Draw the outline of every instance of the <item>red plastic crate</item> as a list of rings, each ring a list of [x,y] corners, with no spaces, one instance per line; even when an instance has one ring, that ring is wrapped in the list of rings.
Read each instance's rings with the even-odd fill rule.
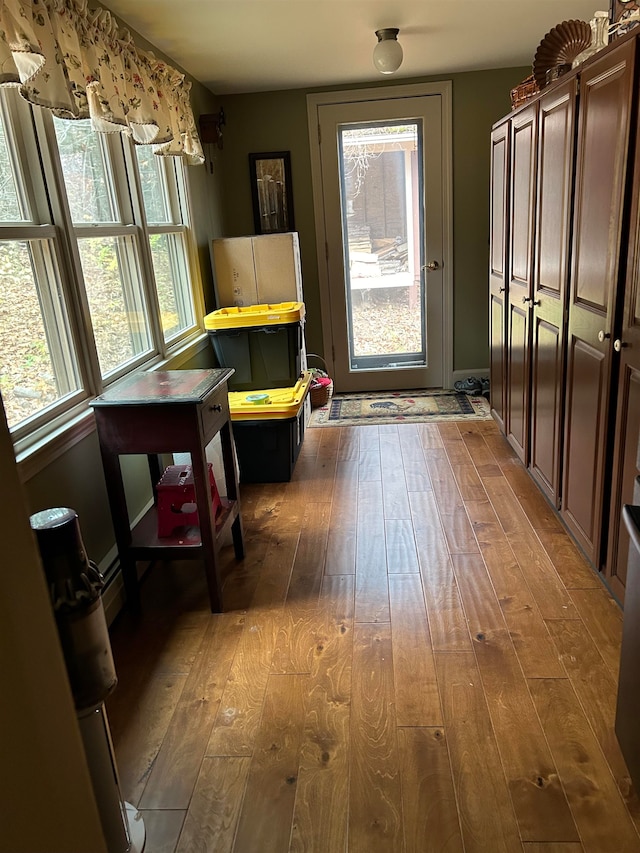
[[[195,493],[192,465],[173,465],[167,467],[157,485],[158,505],[158,534],[160,538],[170,536],[177,527],[200,525],[195,500]],[[212,463],[208,463],[208,469],[212,506],[214,518],[221,509],[221,502],[214,476]]]

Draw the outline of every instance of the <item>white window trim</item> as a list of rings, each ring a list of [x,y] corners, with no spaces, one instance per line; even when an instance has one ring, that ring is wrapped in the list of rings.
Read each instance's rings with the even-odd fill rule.
[[[171,189],[172,204],[179,204],[182,222],[148,228],[145,220],[137,162],[132,172],[130,160],[136,160],[133,143],[127,137],[107,140],[108,146],[124,144],[124,165],[114,170],[114,182],[119,201],[126,195],[127,216],[123,210],[124,224],[108,223],[98,229],[103,236],[133,236],[138,242],[138,256],[151,325],[152,350],[140,355],[102,379],[94,341],[76,238],[96,233],[91,226],[73,226],[66,196],[52,117],[46,110],[32,109],[34,137],[9,103],[3,115],[7,114],[6,130],[14,142],[26,189],[19,192],[34,199],[35,207],[31,214],[43,224],[19,223],[0,226],[2,238],[19,240],[48,239],[55,242],[66,301],[73,343],[76,348],[81,389],[73,395],[75,402],[66,398],[34,416],[33,422],[13,430],[15,451],[21,478],[26,482],[95,430],[95,420],[89,402],[107,386],[134,370],[177,369],[210,347],[208,337],[203,328],[204,298],[199,260],[192,227],[193,217],[183,161],[177,163],[175,188]],[[194,324],[166,342],[162,331],[149,242],[149,233],[179,233],[185,236],[187,266],[194,311]],[[42,169],[44,192],[30,176],[36,164]]]

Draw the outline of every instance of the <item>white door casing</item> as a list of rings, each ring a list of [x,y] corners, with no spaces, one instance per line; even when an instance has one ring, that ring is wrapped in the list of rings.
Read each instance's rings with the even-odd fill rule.
[[[307,96],[318,263],[325,357],[338,391],[428,387],[451,387],[453,369],[452,228],[451,82],[314,94]],[[347,310],[345,306],[345,273],[339,173],[338,128],[360,122],[390,121],[413,117],[421,119],[426,141],[424,146],[425,228],[426,246],[422,248],[424,262],[438,261],[438,269],[425,273],[427,314],[427,365],[378,370],[350,370],[347,334]]]

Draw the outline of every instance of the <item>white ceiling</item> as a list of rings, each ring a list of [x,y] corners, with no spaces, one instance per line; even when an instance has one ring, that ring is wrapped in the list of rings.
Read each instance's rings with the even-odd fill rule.
[[[590,20],[594,11],[609,4],[596,0],[409,0],[99,0],[215,94],[225,94],[370,82],[380,78],[370,59],[376,42],[374,31],[384,27],[398,27],[405,60],[393,79],[532,64],[537,46],[548,31],[563,20],[575,19]]]

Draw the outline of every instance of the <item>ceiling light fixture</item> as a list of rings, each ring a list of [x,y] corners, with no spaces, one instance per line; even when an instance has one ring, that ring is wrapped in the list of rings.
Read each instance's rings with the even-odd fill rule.
[[[398,43],[397,38],[399,32],[399,28],[386,28],[375,31],[378,41],[373,52],[373,61],[374,65],[379,72],[383,74],[391,74],[398,70],[403,60],[403,51],[401,45]]]

